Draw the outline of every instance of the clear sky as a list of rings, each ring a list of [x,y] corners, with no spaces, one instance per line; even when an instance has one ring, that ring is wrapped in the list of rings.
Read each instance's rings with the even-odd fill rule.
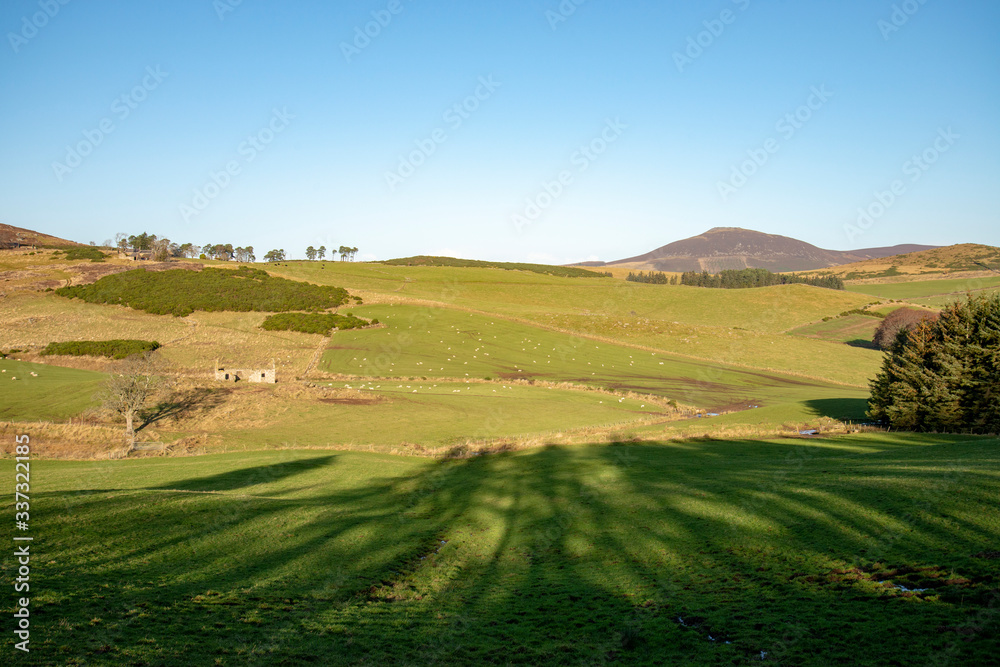
[[[705,2],[566,0],[354,0],[347,2],[236,0],[5,0],[0,6],[0,221],[86,242],[145,231],[181,242],[253,245],[259,259],[270,248],[285,248],[290,258],[303,257],[305,246],[357,246],[359,260],[435,253],[482,259],[553,262],[624,258],[717,226],[736,226],[795,237],[832,250],[914,243],[1000,242],[1000,4],[993,0],[714,0]]]

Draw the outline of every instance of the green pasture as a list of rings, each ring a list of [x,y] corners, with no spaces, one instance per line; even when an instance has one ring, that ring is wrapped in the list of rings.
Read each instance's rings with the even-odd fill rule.
[[[234,448],[313,447],[353,445],[360,447],[371,445],[383,448],[406,444],[437,447],[461,444],[467,441],[526,437],[593,427],[613,427],[651,420],[663,421],[671,417],[670,411],[653,404],[603,393],[495,383],[481,383],[372,380],[368,382],[321,383],[330,387],[360,389],[375,396],[377,400],[335,399],[284,404],[266,425],[249,428],[229,428],[223,424],[217,425],[226,445]]]
[[[355,315],[378,318],[385,328],[342,331],[334,335],[320,365],[320,370],[364,377],[476,378],[540,380],[565,382],[660,395],[683,404],[716,409],[748,401],[767,403],[801,400],[808,388],[829,387],[827,383],[733,367],[587,339],[495,317],[444,308],[391,305],[353,308]]]
[[[731,290],[644,284],[615,279],[563,278],[529,272],[492,269],[441,267],[397,267],[380,264],[328,263],[322,269],[318,262],[289,262],[268,270],[276,275],[323,284],[343,286],[350,290],[368,290],[543,321],[551,314],[588,314],[642,318],[699,325],[735,327],[764,332],[779,332],[870,303],[871,299],[862,295],[801,285],[789,285],[764,288]]]
[[[49,420],[63,420],[76,415],[87,408],[97,405],[94,395],[99,392],[106,378],[103,373],[19,361],[9,358],[0,360],[0,420],[36,421]]]
[[[1000,277],[995,278],[976,278],[931,280],[891,283],[847,285],[847,291],[875,296],[884,299],[896,299],[911,300],[945,296],[949,297],[944,301],[952,301],[963,297],[968,292],[977,292],[984,289],[988,294],[1000,287]]]
[[[836,342],[853,344],[858,347],[867,347],[872,345],[871,341],[877,328],[881,323],[882,319],[858,315],[835,318],[829,321],[816,323],[793,329],[790,333],[798,336]]]
[[[695,357],[709,364],[728,364],[751,367],[779,373],[791,373],[817,379],[864,387],[879,368],[880,355],[868,349],[831,343],[818,339],[789,336],[784,333],[766,333],[727,326],[702,326],[646,319],[590,315],[550,316],[548,325],[562,329],[582,332],[615,340],[625,344],[646,346],[680,355]]]
[[[86,462],[32,461],[31,654],[15,652],[11,632],[3,639],[6,665],[587,664],[992,665],[997,654],[1000,515],[991,510],[1000,503],[1000,440],[984,438],[882,434],[816,440],[722,441],[695,439],[659,444],[538,448],[510,454],[446,461],[350,452],[272,451],[198,457]],[[16,566],[11,549],[0,560],[8,573]],[[13,479],[14,462],[0,462],[4,476]],[[13,513],[13,497],[6,497],[3,510]],[[14,612],[9,595],[2,613]]]

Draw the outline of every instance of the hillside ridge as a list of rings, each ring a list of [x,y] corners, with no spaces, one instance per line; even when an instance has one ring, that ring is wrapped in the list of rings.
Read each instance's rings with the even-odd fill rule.
[[[83,244],[28,229],[0,223],[0,248],[8,248],[27,245],[56,247],[79,246]]]

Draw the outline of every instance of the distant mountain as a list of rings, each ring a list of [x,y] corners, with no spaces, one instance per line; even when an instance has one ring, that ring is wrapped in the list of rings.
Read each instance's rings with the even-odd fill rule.
[[[0,248],[10,248],[18,245],[51,246],[63,247],[70,246],[78,246],[82,244],[49,235],[31,230],[0,223]]]
[[[826,250],[793,238],[732,227],[717,227],[697,236],[665,245],[646,254],[606,263],[607,266],[626,265],[630,268],[673,272],[690,271],[703,271],[716,272],[725,269],[764,268],[775,272],[813,270],[872,259],[932,249],[939,246],[907,244],[890,247],[846,251]]]

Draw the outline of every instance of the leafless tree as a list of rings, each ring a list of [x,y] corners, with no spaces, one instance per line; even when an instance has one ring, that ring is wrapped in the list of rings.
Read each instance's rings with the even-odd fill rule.
[[[153,260],[161,262],[168,260],[171,255],[171,241],[166,238],[157,238],[152,244]]]
[[[152,353],[133,355],[117,364],[113,369],[107,382],[99,397],[104,408],[124,417],[126,426],[125,434],[128,445],[128,451],[133,451],[135,443],[135,419],[138,413],[161,384],[160,365],[158,357]]]

